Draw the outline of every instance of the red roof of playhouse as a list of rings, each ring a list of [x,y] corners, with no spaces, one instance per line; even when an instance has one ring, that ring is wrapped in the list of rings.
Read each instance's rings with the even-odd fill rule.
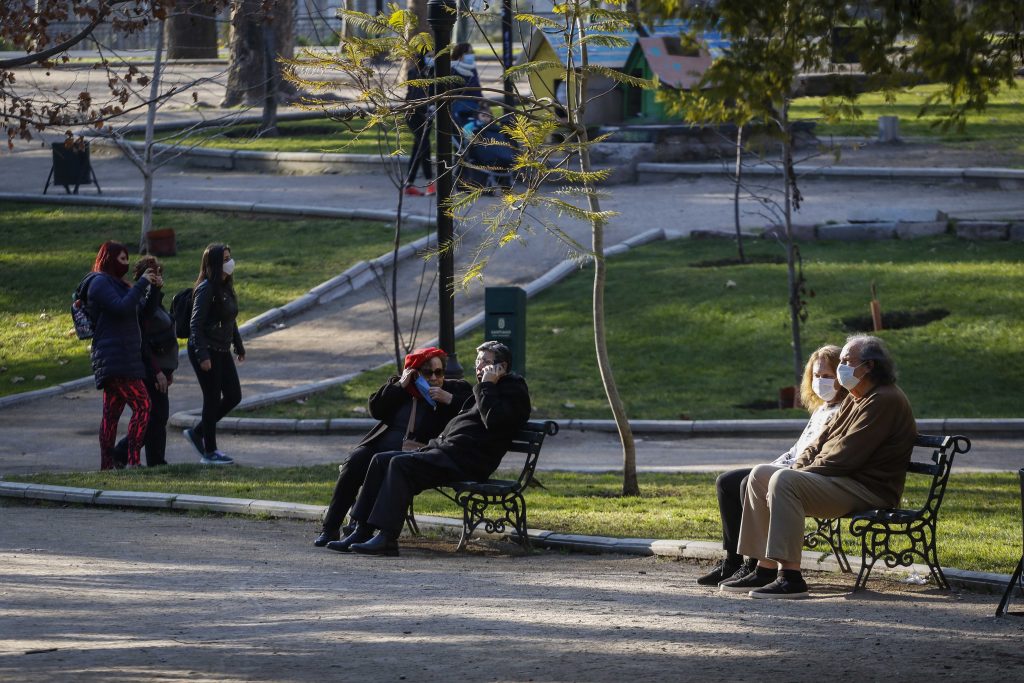
[[[703,49],[698,56],[688,56],[680,54],[678,37],[657,35],[648,37],[640,37],[637,41],[653,74],[657,76],[662,84],[677,89],[689,90],[697,85],[701,77],[712,62],[712,56]]]

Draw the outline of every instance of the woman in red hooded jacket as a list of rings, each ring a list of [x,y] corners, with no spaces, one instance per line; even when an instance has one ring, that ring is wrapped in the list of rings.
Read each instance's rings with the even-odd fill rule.
[[[464,380],[444,378],[447,356],[441,349],[429,347],[415,350],[406,356],[403,375],[392,376],[369,400],[369,413],[379,421],[363,438],[339,469],[340,474],[329,506],[324,518],[322,531],[313,543],[319,548],[339,539],[342,522],[353,503],[366,475],[372,456],[382,452],[415,449],[417,443],[422,445],[439,434],[472,395],[472,386]]]

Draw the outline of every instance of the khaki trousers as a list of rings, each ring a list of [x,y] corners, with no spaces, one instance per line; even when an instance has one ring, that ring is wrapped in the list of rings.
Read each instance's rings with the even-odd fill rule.
[[[743,500],[743,510],[737,551],[745,556],[799,564],[802,556],[805,516],[826,518],[843,516],[851,513],[888,506],[883,500],[860,483],[848,477],[831,477],[768,464],[755,467],[749,476],[747,490]]]

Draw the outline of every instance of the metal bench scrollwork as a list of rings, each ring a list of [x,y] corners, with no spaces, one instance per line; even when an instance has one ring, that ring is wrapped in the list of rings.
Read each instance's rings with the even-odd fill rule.
[[[435,489],[463,509],[463,529],[457,550],[463,549],[475,530],[482,524],[488,533],[504,533],[509,526],[515,531],[516,539],[526,551],[530,549],[527,522],[527,506],[523,493],[532,481],[540,451],[546,436],[555,436],[558,432],[558,424],[553,421],[530,421],[516,435],[505,457],[515,453],[524,454],[524,464],[516,480],[489,479],[482,482],[464,481],[445,484]],[[407,524],[411,533],[419,534],[412,503],[407,512]]]
[[[925,501],[919,509],[879,509],[850,514],[849,533],[861,540],[861,564],[854,590],[864,587],[876,562],[882,560],[889,569],[899,566],[909,567],[917,560],[926,563],[937,586],[948,591],[950,587],[938,560],[936,541],[938,517],[955,455],[967,453],[971,447],[970,440],[963,436],[940,436],[918,435],[914,448],[932,448],[931,462],[909,462],[907,474],[931,476],[931,484]],[[805,536],[805,545],[811,548],[826,546],[830,548],[844,572],[852,572],[841,543],[841,518],[831,519],[815,519],[815,529]]]

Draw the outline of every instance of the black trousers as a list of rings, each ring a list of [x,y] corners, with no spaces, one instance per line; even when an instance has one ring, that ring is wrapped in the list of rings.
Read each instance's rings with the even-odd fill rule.
[[[449,455],[437,448],[412,452],[392,451],[379,453],[373,456],[357,500],[351,512],[352,519],[360,523],[367,523],[396,538],[401,532],[408,506],[416,494],[429,488],[453,481],[478,478],[460,467]]]
[[[406,184],[411,185],[415,184],[417,171],[421,169],[424,178],[428,183],[433,180],[433,171],[431,163],[430,144],[430,123],[428,118],[414,113],[407,118],[407,123],[413,136],[413,143],[407,173]]]
[[[339,476],[329,505],[323,521],[323,530],[329,532],[335,532],[340,529],[345,516],[355,501],[360,488],[363,484],[372,459],[378,452],[378,448],[371,444],[358,446],[351,452],[346,460],[339,469]]]
[[[742,515],[742,506],[747,484],[747,478],[753,468],[739,468],[722,473],[716,480],[716,489],[723,529],[723,547],[730,556],[737,555],[737,547]]]
[[[204,441],[205,452],[210,453],[217,450],[216,431],[217,422],[231,411],[241,400],[240,383],[233,359],[230,352],[209,350],[211,365],[210,371],[203,371],[193,348],[189,346],[188,355],[202,390],[203,400],[201,423],[196,429]]]
[[[169,416],[169,394],[158,390],[154,379],[146,378],[145,383],[151,406],[144,444],[147,467],[167,464],[165,457],[167,432],[166,427]],[[127,437],[123,437],[115,446],[113,456],[118,467],[124,467],[127,462]]]

